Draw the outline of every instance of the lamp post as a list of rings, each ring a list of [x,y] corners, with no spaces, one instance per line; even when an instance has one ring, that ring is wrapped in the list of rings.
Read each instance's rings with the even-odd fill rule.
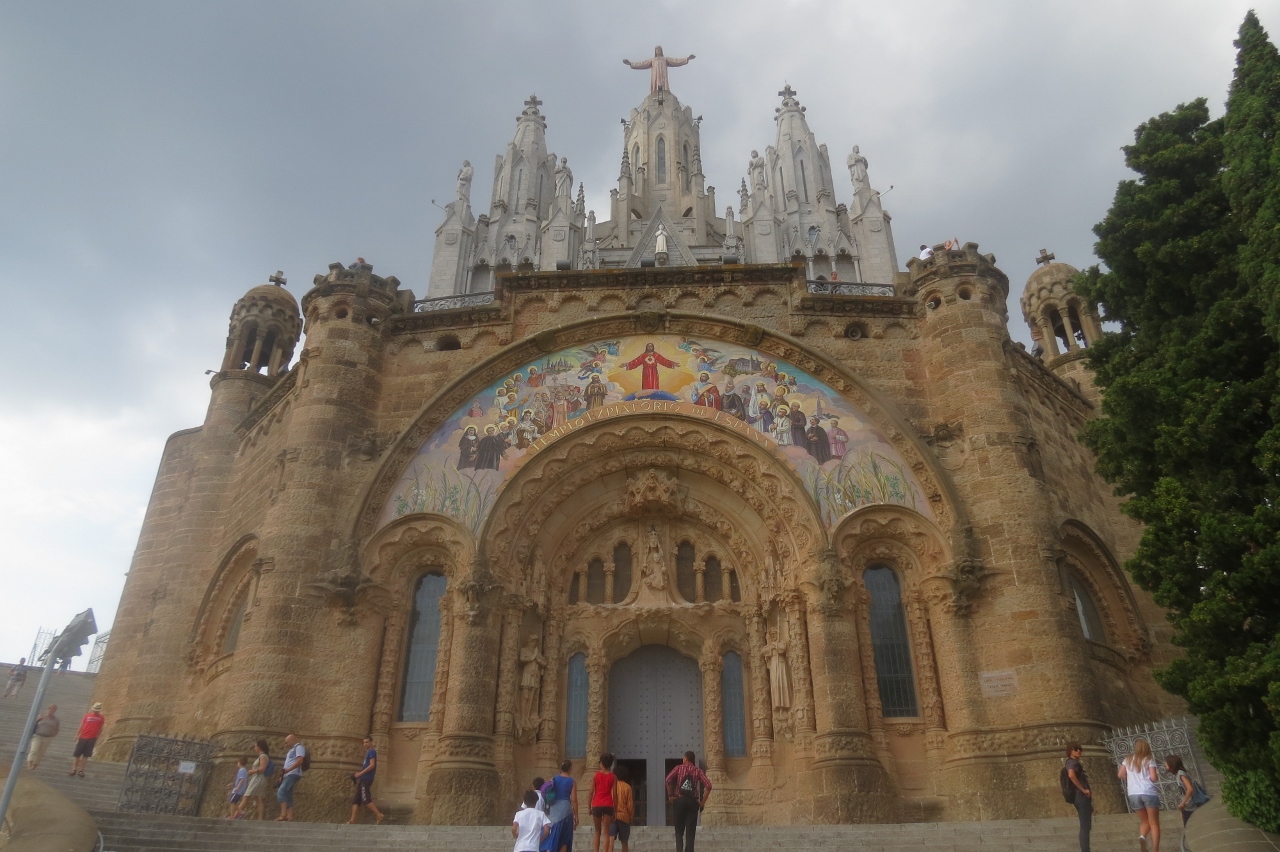
[[[92,608],[75,616],[66,628],[53,640],[45,653],[44,668],[24,727],[22,731],[13,762],[0,801],[0,826],[3,824],[17,782],[22,760],[29,745],[36,719],[42,705],[44,694],[53,669],[59,660],[67,660],[80,655],[86,642],[97,630]]]

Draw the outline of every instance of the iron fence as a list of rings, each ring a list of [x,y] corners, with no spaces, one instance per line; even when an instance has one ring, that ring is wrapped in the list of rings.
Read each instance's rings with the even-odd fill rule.
[[[214,754],[222,747],[209,741],[148,735],[139,735],[135,741],[126,770],[117,810],[124,812],[196,817]]]
[[[1157,768],[1158,781],[1156,785],[1160,798],[1162,810],[1176,810],[1185,793],[1174,776],[1164,770],[1164,759],[1172,754],[1181,756],[1186,770],[1191,777],[1203,785],[1204,781],[1197,756],[1195,737],[1195,718],[1184,716],[1121,729],[1114,729],[1111,737],[1104,738],[1103,742],[1116,765],[1132,754],[1134,742],[1139,739],[1145,739],[1149,743]]]
[[[808,292],[816,294],[858,296],[886,296],[891,297],[896,294],[892,285],[886,285],[809,280],[807,284]]]

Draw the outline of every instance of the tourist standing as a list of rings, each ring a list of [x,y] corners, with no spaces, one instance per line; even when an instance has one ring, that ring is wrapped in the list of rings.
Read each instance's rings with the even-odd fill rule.
[[[47,749],[53,738],[57,736],[60,731],[60,720],[56,717],[57,705],[51,705],[44,713],[37,717],[32,738],[27,757],[26,765],[29,770],[35,770],[43,759]]]
[[[630,829],[634,816],[634,800],[633,791],[628,782],[628,774],[625,767],[618,766],[615,770],[616,781],[614,794],[615,802],[615,816],[610,828],[612,835],[619,840],[621,847],[621,852],[628,852],[628,848]]]
[[[1081,852],[1090,852],[1090,839],[1093,810],[1089,780],[1081,760],[1082,748],[1081,743],[1070,743],[1067,748],[1067,759],[1064,766],[1070,782],[1077,790],[1073,802],[1079,818],[1079,840]]]
[[[612,771],[614,755],[607,752],[600,756],[598,771],[593,775],[590,810],[593,822],[593,852],[600,852],[603,839],[604,852],[611,852],[613,839],[610,828],[615,815],[614,789],[616,782],[616,777]]]
[[[1180,755],[1171,755],[1165,758],[1165,770],[1176,777],[1182,795],[1178,807],[1182,817],[1183,830],[1181,837],[1181,849],[1186,852],[1186,826],[1191,814],[1200,806],[1209,800],[1201,787],[1199,797],[1197,797],[1197,786],[1185,769],[1184,763]]]
[[[266,739],[258,739],[254,745],[256,755],[247,771],[248,784],[235,817],[243,819],[250,799],[256,800],[257,812],[257,820],[265,819],[265,797],[269,788],[269,779],[274,773],[275,767],[269,755],[269,747]]]
[[[293,821],[294,807],[294,789],[302,777],[306,758],[306,749],[293,733],[288,733],[284,741],[288,749],[284,764],[284,776],[276,795],[281,811],[275,821]]]
[[[572,769],[572,762],[566,759],[560,766],[560,771],[543,789],[545,801],[550,805],[549,815],[551,830],[540,846],[541,852],[565,852],[572,849],[574,831],[578,824],[578,805],[576,783],[570,774]]]
[[[77,740],[73,753],[73,765],[69,775],[84,777],[88,760],[93,754],[97,739],[100,734],[105,721],[102,711],[103,707],[102,703],[94,703],[88,713],[83,717],[77,736]]]
[[[9,670],[6,688],[3,694],[3,698],[16,697],[21,688],[25,684],[27,675],[26,658],[21,658],[19,662]]]
[[[512,825],[512,837],[516,840],[513,852],[538,852],[540,846],[550,833],[551,825],[549,818],[538,806],[539,796],[534,790],[525,791],[523,799],[523,806],[515,815]]]
[[[1140,822],[1139,845],[1150,852],[1159,852],[1160,835],[1159,814],[1160,801],[1156,785],[1157,771],[1149,743],[1143,739],[1137,739],[1134,744],[1133,752],[1120,765],[1116,775],[1126,783],[1128,800],[1131,809],[1138,814]]]
[[[237,759],[237,772],[230,786],[229,799],[229,807],[227,818],[232,819],[236,817],[240,810],[240,803],[243,801],[248,784],[248,773],[247,766],[248,760],[243,756]]]
[[[706,775],[695,763],[696,757],[694,751],[685,751],[682,763],[674,768],[667,776],[665,782],[668,799],[673,805],[676,852],[694,852],[695,837],[698,817],[704,807],[712,786]]]
[[[361,770],[351,775],[356,787],[352,803],[352,809],[349,824],[353,824],[357,822],[358,811],[361,806],[367,807],[376,817],[376,824],[381,824],[385,815],[377,808],[372,796],[371,789],[376,771],[377,759],[377,753],[371,737],[367,736],[363,740],[363,746],[365,750],[364,760]]]

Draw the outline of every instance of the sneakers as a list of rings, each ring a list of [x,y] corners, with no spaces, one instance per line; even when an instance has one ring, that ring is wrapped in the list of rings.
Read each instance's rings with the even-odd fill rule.
[[[1149,848],[1149,842],[1147,836],[1140,834],[1138,839],[1140,852],[1148,852]]]

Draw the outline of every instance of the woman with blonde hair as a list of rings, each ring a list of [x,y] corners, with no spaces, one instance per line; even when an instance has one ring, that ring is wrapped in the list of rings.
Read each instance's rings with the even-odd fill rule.
[[[1117,774],[1120,779],[1126,783],[1128,800],[1131,810],[1138,814],[1140,822],[1139,845],[1148,852],[1159,852],[1160,833],[1159,814],[1160,801],[1156,785],[1158,777],[1150,746],[1146,740],[1140,738],[1134,742],[1133,751],[1120,765]]]

